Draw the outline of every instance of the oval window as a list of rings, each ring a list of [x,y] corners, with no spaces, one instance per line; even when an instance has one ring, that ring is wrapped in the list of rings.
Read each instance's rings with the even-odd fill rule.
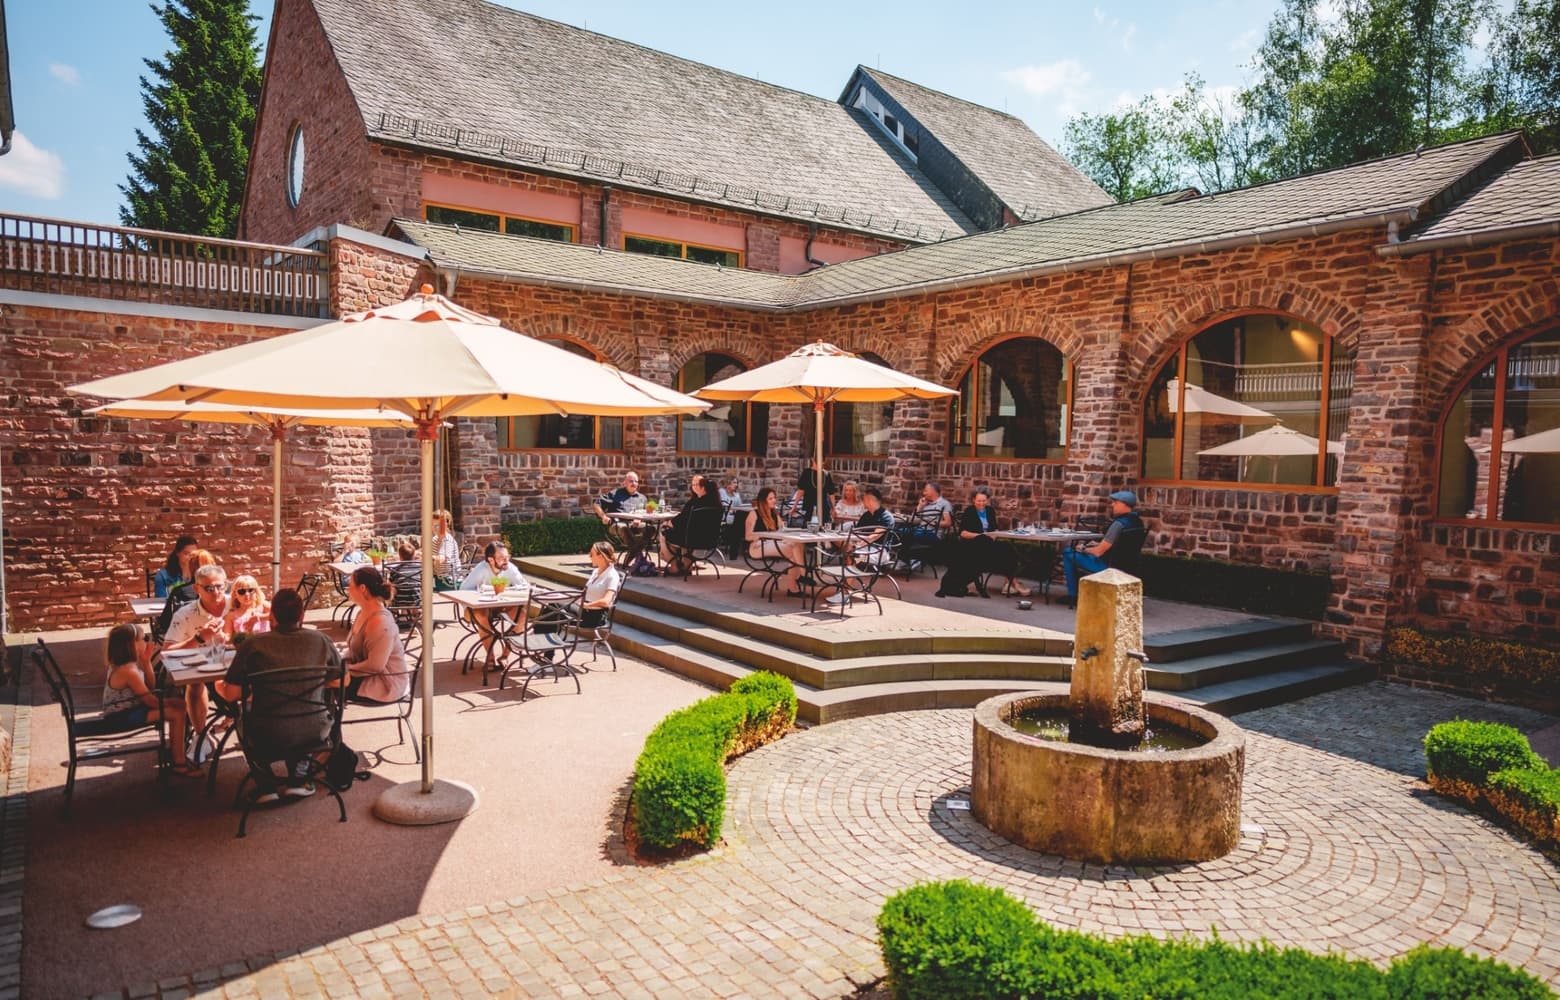
[[[305,142],[302,128],[298,125],[293,131],[288,158],[287,191],[289,202],[292,207],[297,207],[301,200],[304,182],[305,160]]]

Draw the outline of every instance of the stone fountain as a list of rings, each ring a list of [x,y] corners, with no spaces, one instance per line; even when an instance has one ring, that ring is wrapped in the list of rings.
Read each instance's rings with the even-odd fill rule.
[[[1116,569],[1108,569],[1081,580],[1070,691],[1067,695],[1012,694],[988,699],[975,712],[971,806],[976,819],[997,834],[1033,850],[1100,863],[1135,864],[1201,861],[1225,855],[1238,844],[1245,741],[1243,732],[1229,720],[1183,703],[1144,697],[1141,581]],[[1066,717],[1066,737],[1028,735],[1015,728],[1015,721],[1048,713]],[[1189,748],[1148,752],[1139,745],[1147,730],[1180,730]]]

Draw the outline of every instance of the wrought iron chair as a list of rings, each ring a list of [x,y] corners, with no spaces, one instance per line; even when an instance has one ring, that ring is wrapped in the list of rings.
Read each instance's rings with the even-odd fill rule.
[[[605,647],[609,655],[614,673],[618,668],[611,642],[615,613],[628,578],[625,574],[620,574],[618,587],[613,591],[612,603],[604,610],[603,620],[593,627],[582,623],[577,627],[577,643],[588,641],[591,645],[591,663],[596,662],[601,648]],[[589,670],[582,666],[576,669]]]
[[[766,554],[756,557],[752,555],[751,546],[744,542],[742,551],[743,559],[749,570],[739,584],[738,592],[741,593],[747,581],[756,575],[764,578],[760,590],[760,595],[773,602],[775,592],[791,565],[790,561],[777,550],[770,554],[768,545],[762,545],[761,550]]]
[[[572,678],[580,694],[579,670],[570,664],[580,638],[580,617],[577,609],[582,598],[582,591],[561,591],[539,592],[533,589],[531,601],[535,610],[529,612],[524,628],[511,631],[501,639],[511,656],[501,669],[499,689],[503,690],[510,672],[518,667],[526,674],[521,690],[522,701],[527,695],[530,683],[539,676],[552,674],[555,684],[563,675]]]
[[[909,573],[913,573],[917,562],[931,570],[934,579],[938,578],[937,566],[945,558],[944,547],[947,537],[947,529],[941,524],[941,512],[935,509],[917,511],[910,515],[899,529],[900,549],[900,561],[904,563]]]
[[[324,579],[321,574],[305,572],[300,577],[298,582],[294,588],[302,600],[304,608],[308,608]]]
[[[252,673],[243,680],[238,720],[234,728],[249,768],[236,790],[234,804],[243,808],[236,837],[245,838],[248,818],[257,801],[243,794],[250,782],[263,789],[260,776],[266,774],[265,785],[278,783],[271,766],[282,761],[287,767],[288,781],[306,780],[321,786],[338,802],[341,823],[347,821],[345,806],[338,790],[323,778],[326,758],[341,745],[342,700],[338,690],[345,681],[344,667],[320,666],[278,668]]]
[[[416,764],[421,762],[421,752],[412,718],[413,705],[418,692],[420,672],[420,659],[411,658],[408,653],[407,660],[409,667],[406,671],[386,672],[386,676],[408,676],[409,682],[406,694],[395,702],[380,702],[360,697],[348,698],[343,708],[342,726],[380,721],[397,721],[398,746],[404,745],[410,735]],[[361,715],[354,713],[353,717],[347,718],[347,710],[356,706],[367,706],[365,710],[382,709],[391,709],[393,714]]]
[[[720,568],[712,561],[715,556],[720,555],[721,531],[729,504],[695,509],[689,514],[686,529],[679,540],[668,537],[668,545],[675,557],[679,557],[686,562],[685,570],[682,574],[684,580],[701,567],[707,567],[713,570],[718,580],[720,576]]]
[[[897,559],[898,539],[889,531],[870,527],[865,529],[851,528],[839,563],[818,565],[813,571],[819,585],[813,592],[811,610],[816,611],[820,600],[827,592],[846,596],[844,600],[834,602],[843,618],[848,607],[857,601],[874,603],[882,615],[883,608],[875,592],[876,585],[884,579],[894,582],[889,574]]]
[[[150,722],[130,728],[117,728],[98,712],[78,713],[70,686],[44,639],[40,636],[29,654],[48,685],[52,699],[60,704],[67,730],[69,752],[67,778],[62,815],[70,817],[77,768],[80,761],[122,757],[133,754],[156,752],[160,779],[164,778],[171,761],[164,728],[160,723]],[[157,739],[149,744],[128,742],[154,732]]]

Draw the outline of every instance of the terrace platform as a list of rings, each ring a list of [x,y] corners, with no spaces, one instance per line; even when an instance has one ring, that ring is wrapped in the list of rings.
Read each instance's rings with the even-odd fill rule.
[[[995,694],[1026,690],[1070,679],[1074,611],[1034,598],[1033,608],[1021,610],[1013,598],[936,599],[936,582],[927,571],[899,581],[902,598],[883,586],[883,614],[870,605],[854,605],[843,617],[835,609],[808,612],[802,600],[778,595],[772,602],[757,596],[758,580],[737,592],[746,570],[740,563],[690,578],[634,577],[627,582],[616,618],[614,647],[620,652],[722,688],[754,670],[770,670],[792,678],[797,687],[800,718],[815,723],[910,709],[967,707]],[[1311,622],[1148,599],[1144,600],[1146,680],[1150,688],[1226,715],[1277,704],[1372,678],[1372,666],[1347,661],[1339,644],[1314,637]],[[516,559],[528,578],[579,586],[589,573],[589,561],[577,555]]]

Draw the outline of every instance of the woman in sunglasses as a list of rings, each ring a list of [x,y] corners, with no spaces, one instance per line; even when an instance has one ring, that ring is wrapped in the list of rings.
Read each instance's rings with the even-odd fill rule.
[[[265,594],[254,576],[246,574],[237,577],[233,584],[227,612],[225,616],[226,631],[231,636],[247,633],[262,633],[270,630],[270,608]]]

